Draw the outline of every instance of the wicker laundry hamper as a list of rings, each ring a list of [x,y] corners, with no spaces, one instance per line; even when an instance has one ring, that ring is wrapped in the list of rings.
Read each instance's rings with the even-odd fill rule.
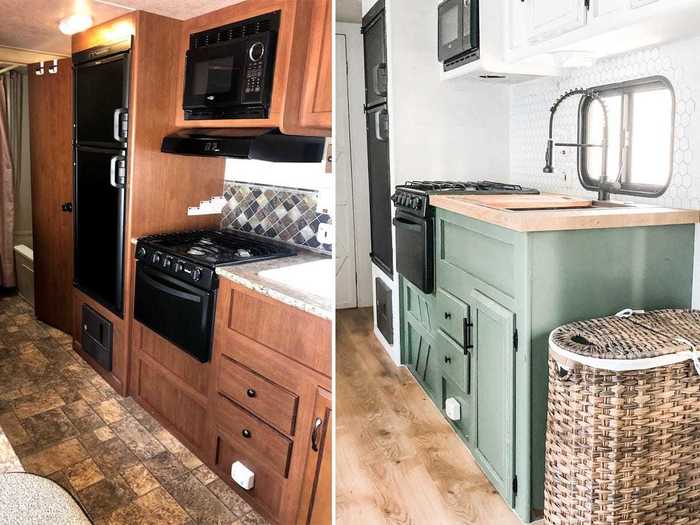
[[[646,313],[627,310],[615,316],[568,324],[553,331],[550,337],[549,392],[546,445],[545,500],[545,523],[561,525],[591,524],[638,525],[700,524],[700,311],[663,310]]]

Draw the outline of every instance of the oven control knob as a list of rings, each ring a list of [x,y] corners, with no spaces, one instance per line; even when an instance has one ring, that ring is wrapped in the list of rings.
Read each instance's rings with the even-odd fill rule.
[[[145,248],[143,247],[139,247],[136,252],[136,258],[138,259],[142,259],[146,254],[147,253]]]
[[[195,281],[199,281],[201,277],[202,272],[200,268],[195,268],[193,271],[192,275],[192,279]]]
[[[173,268],[176,273],[181,272],[183,268],[183,265],[181,261],[179,261],[174,264],[174,268]]]
[[[161,254],[159,252],[155,252],[152,257],[152,261],[154,264],[158,264],[159,263],[161,258]]]
[[[256,62],[260,61],[263,57],[265,52],[265,45],[261,42],[256,42],[250,46],[249,51],[249,57],[252,62]]]
[[[163,267],[167,269],[168,267],[169,269],[172,264],[172,257],[168,256],[164,258],[163,263]]]

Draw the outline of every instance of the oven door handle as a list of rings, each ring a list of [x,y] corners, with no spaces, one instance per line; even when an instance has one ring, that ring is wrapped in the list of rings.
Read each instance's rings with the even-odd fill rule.
[[[393,218],[393,223],[397,228],[401,228],[416,232],[420,232],[424,229],[424,225],[417,223],[412,222],[402,218]]]
[[[141,272],[141,277],[152,287],[166,294],[190,301],[199,303],[202,301],[202,297],[197,295],[185,292],[177,289],[164,283],[148,273],[144,268]]]

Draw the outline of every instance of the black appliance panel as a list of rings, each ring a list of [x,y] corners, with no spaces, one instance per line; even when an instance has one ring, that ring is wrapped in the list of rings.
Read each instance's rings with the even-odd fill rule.
[[[407,279],[425,293],[430,294],[434,291],[434,221],[433,217],[421,218],[398,212],[393,220],[396,230],[397,272]]]
[[[268,118],[271,99],[279,19],[279,11],[227,26],[190,35],[190,48],[187,53],[183,106],[186,120],[237,118]]]
[[[203,363],[208,362],[211,356],[211,349],[217,290],[203,290],[187,283],[160,270],[147,266],[141,262],[137,262],[134,314],[135,319]]]
[[[82,350],[95,359],[106,371],[112,371],[113,326],[111,322],[100,315],[88,305],[82,305],[81,344]]]
[[[128,125],[129,52],[127,52],[99,60],[74,66],[75,116],[75,141],[80,145],[114,148],[126,148]]]
[[[388,83],[386,37],[384,2],[380,0],[364,18],[362,32],[363,33],[366,95],[365,99],[366,106],[370,108],[387,102],[387,95]]]
[[[125,205],[125,181],[126,159],[124,151],[110,150],[78,146],[75,150],[74,192],[75,262],[75,285],[82,291],[121,316],[123,305],[123,268]]]
[[[379,278],[375,278],[375,285],[376,307],[377,324],[377,328],[384,337],[388,344],[393,344],[393,301],[392,290]]]
[[[368,160],[370,208],[371,242],[371,258],[376,265],[391,277],[393,274],[393,253],[391,223],[391,195],[390,176],[388,114],[385,106],[380,106],[366,111],[367,126]]]

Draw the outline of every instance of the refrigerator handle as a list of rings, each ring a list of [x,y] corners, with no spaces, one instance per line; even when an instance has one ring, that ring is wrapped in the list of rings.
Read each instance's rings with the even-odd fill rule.
[[[122,142],[127,138],[124,136],[122,136],[122,115],[127,113],[127,108],[117,108],[113,114],[113,137],[117,142]]]
[[[118,164],[123,158],[119,155],[115,155],[110,158],[110,184],[115,188],[120,189],[124,188],[124,182],[121,175],[116,172],[122,168]]]

